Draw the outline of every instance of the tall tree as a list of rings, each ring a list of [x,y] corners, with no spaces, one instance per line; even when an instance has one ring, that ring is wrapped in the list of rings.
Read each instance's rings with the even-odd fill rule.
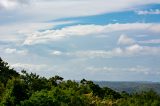
[[[11,69],[7,62],[3,61],[0,56],[0,80],[5,86],[7,82],[7,81],[13,77],[18,77],[19,76],[19,72],[18,74],[12,67]]]

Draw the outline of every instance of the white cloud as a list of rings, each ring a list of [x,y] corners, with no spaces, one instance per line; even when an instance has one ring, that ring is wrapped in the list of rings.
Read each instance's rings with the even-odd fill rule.
[[[36,31],[40,31],[39,30],[41,31],[46,30],[52,28],[53,28],[58,25],[65,24],[70,24],[76,22],[74,21],[62,21],[58,22],[43,22],[29,23],[22,24],[10,26],[13,28],[14,27],[16,31],[17,29],[17,33],[21,34],[32,33]],[[21,27],[24,26],[26,27]],[[6,28],[5,26],[4,28]]]
[[[55,55],[57,56],[62,55],[62,52],[60,51],[51,51],[53,52],[50,54]]]
[[[6,25],[0,26],[0,33],[4,35],[7,33],[8,33],[7,35],[11,33],[12,33],[12,37],[15,32],[18,37],[17,33],[18,34],[25,34],[32,33],[36,31],[49,29],[55,27],[56,25],[67,24],[73,23],[73,21],[62,21],[60,22],[36,22],[32,23],[34,22],[26,23],[19,23]],[[2,37],[1,35],[0,37]]]
[[[32,33],[45,30],[48,29],[50,29],[56,26],[56,25],[67,24],[73,23],[73,21],[63,21],[59,22],[36,22],[20,23],[5,25],[0,25],[0,35],[4,35],[2,36],[0,36],[0,39],[3,40],[13,42],[17,45],[20,45],[24,39],[25,38],[28,36],[30,36],[30,33]]]
[[[118,69],[111,67],[88,67],[84,70],[96,72],[112,72]]]
[[[94,73],[101,72],[107,72],[112,73],[127,72],[142,73],[148,75],[146,74],[152,73],[151,69],[147,67],[140,66],[136,66],[127,68],[113,67],[106,67],[108,66],[102,67],[97,67],[89,66],[91,67],[87,67],[85,70],[92,72],[96,72]]]
[[[56,30],[47,30],[43,32],[36,32],[30,35],[24,42],[25,45],[30,45],[38,43],[45,43],[49,41],[53,41],[61,39],[66,37],[75,36],[84,36],[92,34],[96,35],[94,34],[102,33],[104,29],[103,26],[97,25],[77,25],[75,26],[71,26],[64,28]]]
[[[21,6],[25,4],[28,4],[30,0],[1,0],[0,3],[0,9],[12,9],[18,6]]]
[[[31,45],[41,43],[47,43],[49,41],[54,41],[62,39],[67,37],[74,36],[80,36],[95,35],[99,35],[106,34],[110,32],[118,31],[135,30],[147,30],[155,33],[159,33],[160,31],[160,24],[146,23],[134,23],[120,24],[116,23],[118,24],[99,25],[79,25],[71,26],[56,30],[48,30],[41,32],[36,32],[29,35],[24,42],[24,45]]]
[[[69,52],[65,54],[68,56],[74,56],[84,58],[94,58],[98,57],[103,58],[107,58],[111,57],[111,55],[109,51],[101,50],[85,50],[87,51],[83,51]]]
[[[68,52],[56,51],[52,51],[51,53],[52,55],[61,56],[59,55],[64,56],[74,57],[85,58],[106,58],[121,57],[129,57],[136,56],[149,55],[153,55],[157,56],[160,55],[159,52],[160,54],[160,47],[153,47],[145,46],[141,46],[137,44],[135,44],[122,48],[115,48],[111,50],[90,50],[80,51]]]
[[[133,54],[133,53],[143,55],[159,55],[160,49],[160,47],[153,47],[145,46],[141,46],[136,44],[132,46],[126,48],[126,51],[128,51],[128,53]]]
[[[120,53],[122,53],[121,56],[129,56],[144,55],[159,55],[160,49],[160,47],[155,47],[145,46],[141,46],[137,44],[136,44],[129,46],[121,50],[124,51]]]
[[[21,18],[21,20],[16,20],[19,22],[25,22],[27,19],[27,23],[29,21],[35,22],[40,21],[40,22],[45,21],[57,19],[62,18],[70,17],[87,16],[113,12],[122,11],[135,10],[135,7],[145,5],[151,4],[155,4],[160,3],[160,1],[158,0],[150,0],[143,2],[145,1],[135,0],[111,0],[113,1],[103,0],[100,1],[96,0],[0,0],[0,8],[3,9],[13,10],[13,9],[15,10],[11,12],[15,13],[16,11],[16,15],[11,15],[16,19]],[[8,14],[4,14],[2,15],[8,16]],[[30,4],[26,6],[23,6],[27,4]],[[30,1],[29,3],[27,2]]]
[[[66,17],[72,17],[83,16],[94,15],[98,14],[114,12],[119,11],[133,10],[135,9],[134,7],[143,5],[160,3],[160,1],[158,0],[150,0],[143,2],[145,1],[135,0],[111,0],[113,1],[103,0],[99,1],[95,0],[35,0],[31,3],[35,5],[29,5],[31,6],[26,9],[26,7],[21,14],[26,14],[34,18],[36,19],[34,20],[44,20],[61,18]]]
[[[7,48],[6,50],[5,48],[5,52],[8,53],[12,53],[16,52],[16,49]]]
[[[48,65],[42,64],[33,64],[19,63],[15,63],[17,64],[13,64],[10,66],[14,68],[19,71],[20,71],[24,69],[28,71],[36,72],[41,71],[43,71],[47,69],[48,67]]]
[[[131,38],[126,35],[121,35],[118,40],[118,44],[122,45],[120,44],[125,45],[130,45],[135,43],[135,40]]]
[[[26,50],[18,50],[14,48],[6,48],[5,51],[5,53],[10,54],[16,54],[25,55],[29,52]]]
[[[144,50],[146,50],[144,48],[146,47],[143,47],[137,44],[133,45],[132,45],[126,48],[125,50],[126,54],[132,55],[133,54],[139,53],[142,52],[140,51],[145,52]],[[149,48],[148,46],[147,48]],[[147,50],[147,52],[148,52],[148,51]]]
[[[133,56],[148,55],[160,55],[159,52],[160,54],[160,47],[153,47],[145,46],[141,46],[137,44],[133,44],[135,45],[128,46],[124,48],[117,48],[110,50],[94,50],[78,51],[74,52],[62,53],[65,55],[70,56],[74,56],[82,58],[105,58],[120,57],[128,57]]]
[[[158,14],[156,15],[160,14],[160,9],[154,9],[156,10],[151,9],[149,10],[143,10],[137,11],[135,12],[139,15],[145,15]]]

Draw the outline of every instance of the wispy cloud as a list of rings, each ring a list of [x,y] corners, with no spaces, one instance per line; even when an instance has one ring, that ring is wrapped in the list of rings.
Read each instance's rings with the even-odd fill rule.
[[[80,51],[70,52],[54,51],[50,53],[53,55],[58,55],[69,56],[73,57],[86,58],[106,58],[121,57],[130,57],[135,56],[150,55],[155,55],[155,56],[159,55],[160,49],[160,47],[153,47],[145,46],[141,46],[137,44],[134,44],[123,48],[117,47],[119,48],[115,48],[111,50],[90,50]]]
[[[117,72],[115,73],[120,72],[131,72],[136,73],[134,72],[139,73],[147,74],[147,75],[153,72],[152,71],[150,68],[142,66],[136,66],[127,68],[117,67],[106,67],[108,66],[102,67],[96,67],[90,66],[92,67],[87,67],[85,70],[97,73],[98,72],[99,73],[100,72],[101,73],[106,72],[110,73],[114,73]]]
[[[158,14],[156,15],[160,14],[160,10],[158,9],[152,10],[154,9],[149,9],[151,10],[140,10],[135,12],[139,15],[147,15]]]
[[[33,22],[13,24],[5,25],[0,25],[0,35],[4,35],[2,36],[0,36],[0,39],[4,41],[8,41],[13,42],[16,44],[19,43],[17,44],[21,43],[22,40],[28,36],[32,36],[31,33],[41,32],[47,30],[47,29],[51,29],[55,27],[57,25],[72,23],[74,22],[72,21],[63,21],[59,22]]]
[[[33,33],[29,36],[28,36],[24,42],[24,45],[32,45],[42,43],[46,43],[50,41],[56,41],[67,37],[76,36],[80,36],[95,35],[99,35],[106,34],[110,32],[118,31],[135,30],[147,30],[155,33],[159,33],[160,25],[160,24],[144,23],[134,23],[120,24],[116,23],[118,24],[99,25],[79,25],[71,26],[56,30],[48,30],[41,32],[37,32]]]
[[[139,43],[146,44],[160,44],[160,39],[152,39],[150,40],[138,41]]]
[[[111,0],[113,1],[103,0],[99,1],[95,0],[55,0],[1,0],[0,3],[0,8],[3,9],[14,10],[12,9],[16,8],[15,10],[17,14],[16,15],[17,18],[21,17],[23,18],[24,16],[24,18],[23,22],[25,19],[25,17],[30,17],[31,20],[37,21],[45,21],[62,18],[69,17],[87,16],[100,14],[105,13],[109,13],[113,12],[122,11],[135,10],[135,7],[141,6],[149,4],[153,4],[160,3],[160,1],[158,0],[150,0],[143,2],[145,1],[133,0]],[[17,7],[22,7],[28,3],[28,1],[32,1],[29,3],[32,4],[24,8],[19,8]],[[116,1],[116,5],[115,3]]]
[[[18,50],[14,48],[6,48],[5,51],[5,53],[10,54],[15,54],[24,55],[28,54],[28,51],[26,50]]]

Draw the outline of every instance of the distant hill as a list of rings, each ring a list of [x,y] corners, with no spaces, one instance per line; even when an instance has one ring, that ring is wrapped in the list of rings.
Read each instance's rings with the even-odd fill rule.
[[[125,91],[129,93],[138,92],[151,90],[151,89],[155,91],[160,94],[160,83],[158,82],[118,82],[118,81],[116,82],[112,81],[114,82],[110,81],[94,81],[94,83],[95,83],[102,87],[106,87],[106,86],[110,88],[119,92]]]

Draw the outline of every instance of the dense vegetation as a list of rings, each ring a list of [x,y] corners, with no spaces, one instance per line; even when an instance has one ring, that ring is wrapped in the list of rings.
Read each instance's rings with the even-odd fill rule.
[[[131,94],[124,92],[119,93],[107,87],[102,87],[104,88],[99,87],[99,85],[95,84],[91,81],[86,81],[88,80],[83,79],[79,82],[68,80],[67,81],[63,80],[63,78],[59,76],[55,76],[48,79],[33,73],[28,73],[25,71],[23,69],[21,74],[17,73],[15,70],[10,68],[9,65],[0,58],[0,106],[160,106],[160,95],[157,94],[153,91],[144,92]]]

